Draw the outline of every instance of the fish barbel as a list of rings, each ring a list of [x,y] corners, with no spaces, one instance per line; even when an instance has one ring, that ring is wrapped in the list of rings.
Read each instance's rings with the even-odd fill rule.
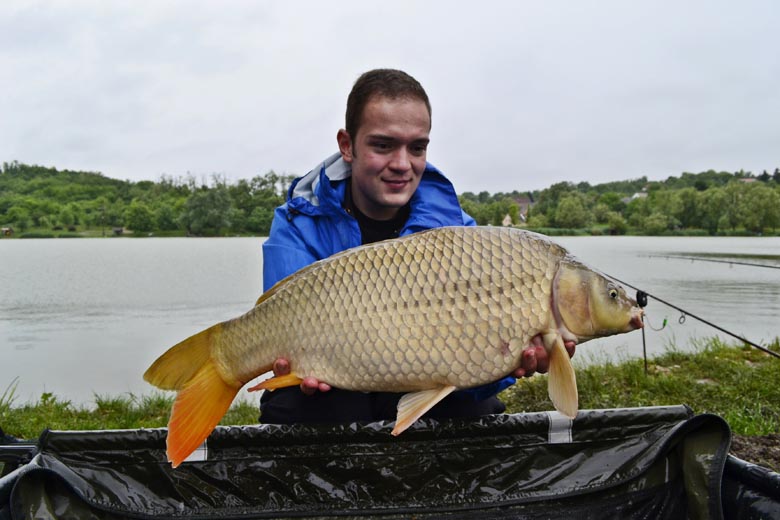
[[[548,390],[554,408],[571,417],[577,414],[578,399],[575,375],[563,341],[581,342],[595,337],[627,332],[642,326],[642,311],[623,289],[572,257],[566,250],[542,235],[516,229],[492,227],[443,227],[351,249],[314,263],[285,278],[263,294],[252,309],[242,316],[215,325],[173,346],[152,364],[143,377],[158,388],[178,390],[169,423],[167,453],[175,468],[211,433],[243,385],[270,370],[276,358],[288,358],[292,373],[267,380],[251,390],[279,388],[298,384],[309,375],[338,388],[360,391],[409,392],[400,400],[394,434],[399,434],[452,391],[487,384],[507,376],[521,364],[521,352],[539,338],[550,356]]]

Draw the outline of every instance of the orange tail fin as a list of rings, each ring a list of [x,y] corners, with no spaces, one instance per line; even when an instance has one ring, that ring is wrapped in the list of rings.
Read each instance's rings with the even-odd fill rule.
[[[160,356],[144,374],[144,379],[154,385],[164,389],[178,390],[168,425],[167,448],[168,459],[175,468],[205,440],[227,411],[242,385],[239,381],[225,381],[218,371],[211,355],[211,348],[223,329],[220,323],[179,343]]]
[[[222,379],[213,362],[209,360],[194,377],[186,387],[178,392],[168,425],[167,448],[168,459],[175,468],[204,441],[226,413],[241,386],[230,385]]]

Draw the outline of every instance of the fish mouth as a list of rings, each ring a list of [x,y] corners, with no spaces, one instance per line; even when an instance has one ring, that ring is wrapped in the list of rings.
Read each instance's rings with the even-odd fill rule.
[[[633,312],[629,322],[629,324],[633,330],[643,328],[644,324],[643,322],[644,310],[638,309],[634,312]]]

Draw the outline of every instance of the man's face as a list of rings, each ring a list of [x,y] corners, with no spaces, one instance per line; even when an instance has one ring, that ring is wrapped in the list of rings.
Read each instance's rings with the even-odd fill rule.
[[[426,163],[426,154],[431,124],[430,116],[424,102],[416,99],[392,99],[377,96],[370,99],[364,108],[357,133],[353,140],[343,129],[339,131],[337,138],[343,159],[352,165],[352,197],[357,208],[367,216],[377,220],[389,220],[410,200],[419,185]]]

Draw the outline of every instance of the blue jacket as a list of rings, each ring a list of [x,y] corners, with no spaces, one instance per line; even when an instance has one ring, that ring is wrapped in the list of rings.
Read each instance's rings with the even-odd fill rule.
[[[276,209],[269,237],[263,245],[263,286],[266,291],[280,280],[307,265],[347,249],[361,245],[361,235],[357,221],[342,208],[347,178],[351,175],[351,166],[337,153],[325,160],[321,165],[302,177],[295,180],[289,190],[287,202]],[[455,225],[475,226],[475,221],[461,209],[454,187],[434,166],[427,164],[418,188],[410,201],[411,212],[406,224],[400,232],[401,236],[432,228]]]
[[[352,247],[360,246],[362,242],[358,222],[342,208],[347,178],[351,175],[351,166],[336,153],[325,160],[321,165],[302,177],[295,180],[289,190],[287,202],[276,209],[269,237],[263,244],[263,285],[265,292],[281,279],[310,264]],[[476,226],[475,221],[462,210],[453,186],[437,168],[427,162],[419,187],[410,200],[411,210],[410,215],[400,234],[402,236],[428,229],[446,226]],[[512,377],[475,390],[475,397],[480,399],[494,395],[515,382]]]

